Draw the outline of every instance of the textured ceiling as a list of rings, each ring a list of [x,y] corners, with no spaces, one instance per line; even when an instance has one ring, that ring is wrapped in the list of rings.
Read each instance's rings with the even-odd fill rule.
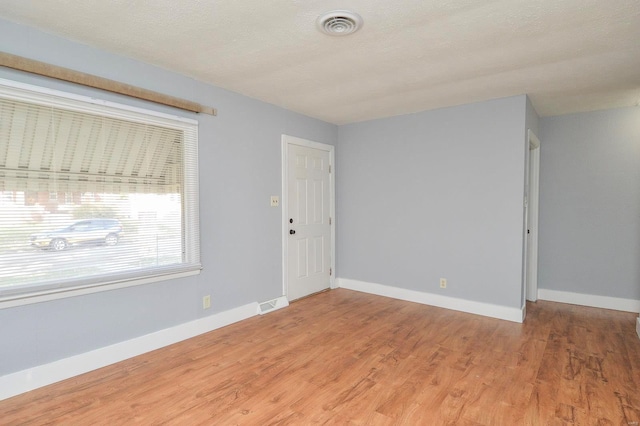
[[[526,93],[541,116],[635,105],[640,101],[640,0],[331,0],[143,0],[1,0],[0,17],[185,74],[196,79],[333,123],[341,124]],[[364,28],[345,38],[327,36],[316,30],[315,20],[321,13],[334,9],[349,9],[363,16]]]

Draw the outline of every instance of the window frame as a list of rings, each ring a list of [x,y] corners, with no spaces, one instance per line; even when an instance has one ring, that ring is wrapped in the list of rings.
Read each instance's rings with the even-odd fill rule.
[[[86,96],[0,78],[0,96],[7,99],[44,105],[82,113],[94,114],[134,122],[172,128],[185,132],[183,162],[184,168],[183,185],[182,218],[184,223],[182,233],[184,252],[183,262],[177,266],[125,272],[117,274],[89,279],[65,280],[66,284],[59,287],[42,289],[43,285],[34,284],[24,291],[4,291],[0,288],[0,309],[123,288],[191,276],[199,274],[202,268],[200,260],[198,157],[198,121],[192,119]]]

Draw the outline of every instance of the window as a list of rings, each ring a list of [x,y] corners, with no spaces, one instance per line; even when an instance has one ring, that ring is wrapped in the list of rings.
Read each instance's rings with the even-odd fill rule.
[[[191,120],[7,81],[0,79],[0,305],[8,306],[46,299],[198,273],[200,269],[199,248],[197,161],[197,122]]]

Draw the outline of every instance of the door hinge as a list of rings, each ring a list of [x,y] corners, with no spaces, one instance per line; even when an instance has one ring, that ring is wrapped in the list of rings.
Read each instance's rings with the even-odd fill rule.
[[[331,267],[329,271],[331,273],[328,275],[332,276],[332,269]]]
[[[332,219],[330,216],[329,221],[329,225],[333,224],[332,223]]]
[[[332,167],[333,166],[329,165],[329,173],[333,172],[332,171]]]

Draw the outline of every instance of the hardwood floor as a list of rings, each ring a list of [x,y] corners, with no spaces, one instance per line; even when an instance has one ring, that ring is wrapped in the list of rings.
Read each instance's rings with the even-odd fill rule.
[[[247,320],[138,357],[0,402],[0,425],[114,425],[125,424],[226,425],[345,424],[384,425],[637,425],[640,420],[640,341],[635,332],[635,314],[540,301],[527,306],[528,316],[524,325],[339,289],[294,302],[289,308]]]

